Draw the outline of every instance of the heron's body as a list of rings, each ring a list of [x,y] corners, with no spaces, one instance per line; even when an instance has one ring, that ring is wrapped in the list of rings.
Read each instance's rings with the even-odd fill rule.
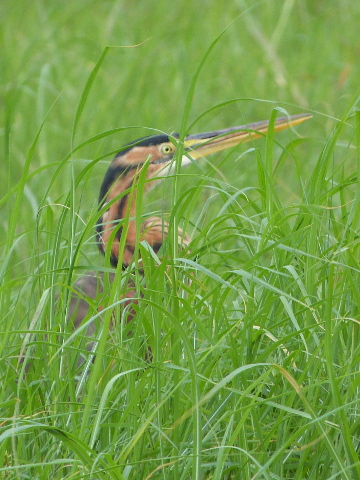
[[[167,224],[157,217],[148,218],[140,227],[140,232],[136,231],[137,182],[142,168],[146,165],[146,180],[153,180],[144,184],[142,193],[145,193],[170,171],[173,165],[178,144],[178,135],[158,135],[141,139],[126,146],[115,156],[106,173],[100,191],[99,204],[102,214],[97,227],[98,242],[101,253],[109,251],[111,263],[115,268],[119,262],[126,268],[131,262],[138,240],[146,240],[155,251],[159,250],[167,233]],[[183,143],[181,166],[185,165],[214,153],[267,134],[269,126],[268,120],[237,127],[187,136]],[[90,305],[83,298],[101,298],[99,302],[103,302],[106,295],[103,288],[103,275],[89,272],[76,282],[75,286],[81,293],[80,298],[72,297],[70,310],[75,328],[79,326],[82,320],[87,314]],[[307,113],[293,116],[278,118],[274,125],[274,132],[292,127],[310,118]],[[190,239],[179,229],[179,240],[188,245]],[[122,296],[131,299],[134,285],[130,285],[128,292]],[[132,320],[136,311],[132,310],[126,321]],[[120,243],[123,239],[124,250],[120,253]],[[121,223],[124,218],[127,218],[126,226]],[[88,335],[92,335],[93,331],[89,326]],[[101,303],[99,309],[103,308]]]

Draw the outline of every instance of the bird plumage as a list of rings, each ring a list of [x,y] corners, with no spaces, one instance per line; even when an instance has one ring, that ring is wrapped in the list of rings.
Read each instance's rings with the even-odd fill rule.
[[[145,221],[141,226],[140,237],[136,231],[136,206],[137,194],[136,183],[139,177],[139,172],[146,166],[146,179],[153,181],[144,183],[143,194],[169,173],[173,165],[179,139],[178,133],[170,136],[160,135],[142,138],[125,146],[115,157],[111,163],[105,175],[100,191],[99,204],[101,209],[109,203],[109,207],[102,215],[97,226],[98,244],[101,252],[105,253],[107,248],[111,249],[110,259],[113,266],[117,266],[120,254],[119,247],[121,238],[124,232],[119,222],[127,216],[129,221],[126,227],[126,237],[125,246],[121,261],[122,265],[126,267],[130,264],[135,250],[136,239],[146,240],[156,252],[160,249],[167,226],[161,219],[154,217]],[[262,121],[236,127],[197,134],[188,135],[183,142],[183,153],[180,159],[182,166],[217,152],[265,135],[269,127],[269,121]],[[296,125],[310,118],[307,113],[293,116],[277,118],[274,124],[274,131],[279,131]],[[190,240],[182,232],[179,238],[185,239],[185,245]],[[114,236],[114,227],[117,231]]]
[[[98,248],[105,254],[109,248],[111,264],[116,267],[120,261],[124,269],[132,262],[136,246],[138,240],[146,240],[156,253],[159,250],[167,233],[168,225],[162,219],[155,217],[148,218],[140,225],[140,231],[137,231],[136,208],[138,192],[137,185],[142,169],[146,168],[146,181],[143,185],[142,195],[169,173],[174,163],[179,138],[177,134],[170,135],[157,135],[140,139],[127,145],[115,156],[106,172],[100,189],[99,208],[102,212],[97,227]],[[214,153],[254,139],[266,135],[269,127],[269,121],[262,121],[246,125],[188,136],[183,140],[181,162],[182,166]],[[103,308],[103,302],[106,297],[103,287],[103,275],[89,272],[75,282],[75,288],[81,292],[81,297],[73,296],[71,300],[70,311],[75,328],[80,325],[83,318],[87,315],[88,307],[84,298],[88,297],[91,299],[100,298],[99,311]],[[309,113],[277,118],[273,126],[275,132],[294,126],[310,118]],[[190,238],[179,229],[178,241],[188,246]],[[122,296],[130,301],[134,285],[130,284],[128,290]],[[124,250],[120,252],[120,240],[123,240]],[[133,309],[128,320],[132,318],[135,313]],[[89,335],[94,332],[88,330]],[[123,221],[126,217],[126,226]]]

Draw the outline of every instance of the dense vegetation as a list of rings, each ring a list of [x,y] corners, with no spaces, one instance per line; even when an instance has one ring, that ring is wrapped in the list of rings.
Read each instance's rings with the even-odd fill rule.
[[[360,477],[359,447],[360,283],[359,250],[360,200],[359,30],[360,4],[351,0],[297,0],[271,1],[231,0],[225,4],[209,0],[168,2],[164,0],[44,1],[3,1],[0,6],[2,49],[1,95],[3,106],[0,219],[2,231],[1,243],[0,412],[0,477],[6,479],[279,479],[353,480]],[[96,249],[94,230],[98,217],[97,200],[101,180],[114,153],[126,142],[159,131],[201,132],[299,112],[311,112],[314,119],[296,128],[218,154],[167,179],[138,205],[137,221],[150,214],[164,215],[174,232],[179,224],[192,237],[191,250],[178,252],[171,234],[159,259],[142,243],[143,276],[136,261],[126,272],[118,269],[113,283],[108,274],[115,272]],[[75,281],[91,269],[103,274],[107,298],[92,302],[87,317],[75,333],[67,318]],[[95,359],[86,353],[87,325],[96,323]],[[122,295],[129,284],[134,284],[136,303],[124,307]],[[136,310],[132,323],[120,320]],[[79,366],[79,358],[85,354],[88,362]]]

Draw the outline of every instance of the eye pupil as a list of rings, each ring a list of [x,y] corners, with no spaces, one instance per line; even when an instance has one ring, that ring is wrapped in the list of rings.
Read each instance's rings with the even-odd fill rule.
[[[169,145],[163,145],[162,148],[162,152],[165,154],[169,154],[172,150],[171,146]]]

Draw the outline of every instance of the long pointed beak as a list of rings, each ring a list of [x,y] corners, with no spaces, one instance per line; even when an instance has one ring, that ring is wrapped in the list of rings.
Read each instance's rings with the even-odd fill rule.
[[[184,143],[186,155],[194,160],[237,145],[241,143],[250,141],[263,136],[268,132],[269,126],[269,121],[265,120],[240,126],[198,134],[190,135],[186,137]],[[293,127],[311,118],[312,114],[300,114],[291,116],[277,118],[274,125],[274,132],[276,132]]]

